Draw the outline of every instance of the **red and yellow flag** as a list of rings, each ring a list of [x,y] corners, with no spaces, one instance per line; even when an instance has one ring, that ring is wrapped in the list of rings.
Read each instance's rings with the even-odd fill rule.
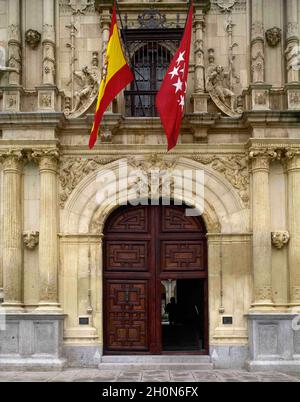
[[[100,85],[94,121],[90,137],[89,146],[91,150],[96,143],[100,124],[104,113],[107,108],[121,90],[125,88],[129,83],[133,81],[134,76],[125,58],[122,47],[117,26],[116,9],[116,4],[114,3],[109,39],[106,52],[105,63],[103,69],[102,80]]]

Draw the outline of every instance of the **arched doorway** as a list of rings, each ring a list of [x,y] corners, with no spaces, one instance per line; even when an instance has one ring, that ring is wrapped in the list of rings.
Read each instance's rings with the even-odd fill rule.
[[[173,205],[169,206],[131,206],[118,208],[108,219],[104,231],[104,339],[104,353],[109,354],[133,354],[191,353],[208,354],[208,280],[206,228],[202,218],[186,216],[185,207]],[[162,303],[167,304],[172,296],[176,299],[175,320],[169,320],[168,314],[163,312]]]

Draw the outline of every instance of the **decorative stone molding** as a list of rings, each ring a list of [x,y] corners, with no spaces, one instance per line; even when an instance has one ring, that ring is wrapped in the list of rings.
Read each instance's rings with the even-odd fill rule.
[[[43,24],[43,41],[42,39],[43,46],[43,85],[55,85],[56,68],[55,45],[55,30],[53,25],[47,24]]]
[[[84,177],[98,169],[101,165],[105,165],[117,160],[121,157],[95,157],[92,159],[84,159],[76,157],[71,157],[63,160],[60,167],[60,174],[59,178],[60,182],[60,193],[59,197],[60,203],[61,208],[64,208],[65,204],[69,197],[72,192]]]
[[[25,247],[30,250],[33,250],[39,243],[39,232],[25,232],[23,235],[24,243]]]
[[[267,43],[271,47],[277,47],[281,41],[282,39],[282,31],[281,29],[277,27],[273,27],[273,28],[267,30],[265,34]]]
[[[38,31],[31,29],[30,29],[26,31],[25,36],[25,41],[32,50],[36,49],[41,42],[41,35]]]
[[[271,236],[272,240],[272,243],[274,247],[280,250],[281,249],[286,245],[288,244],[290,237],[289,232],[287,231],[275,231],[277,232],[272,232]]]
[[[209,165],[213,169],[218,172],[222,174],[237,191],[240,197],[245,205],[249,205],[250,198],[249,193],[249,186],[250,182],[248,166],[248,160],[246,156],[242,155],[236,155],[224,156],[212,155],[194,154],[192,159],[204,165]]]

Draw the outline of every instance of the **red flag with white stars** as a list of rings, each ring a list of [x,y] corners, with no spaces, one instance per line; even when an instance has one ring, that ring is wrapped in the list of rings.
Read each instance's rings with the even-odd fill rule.
[[[188,17],[183,37],[179,47],[170,65],[156,98],[156,106],[160,116],[168,141],[168,151],[169,151],[176,146],[178,138],[182,120],[184,114],[185,96],[187,89],[187,83],[189,67],[189,62],[192,30],[193,10],[193,3],[192,1],[190,8]]]

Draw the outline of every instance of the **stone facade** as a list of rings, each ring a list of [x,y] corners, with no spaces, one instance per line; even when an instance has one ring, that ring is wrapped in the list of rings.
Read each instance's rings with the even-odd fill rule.
[[[202,169],[205,175],[204,200],[196,199],[195,206],[204,204],[203,216],[208,232],[209,307],[209,338],[211,359],[216,367],[245,367],[262,369],[285,368],[300,370],[299,331],[292,330],[292,322],[300,311],[300,52],[300,0],[269,0],[195,1],[194,29],[185,117],[178,146],[170,154],[166,154],[166,142],[159,118],[126,117],[123,93],[119,95],[104,117],[100,141],[91,152],[87,146],[109,30],[111,1],[76,0],[1,0],[0,5],[1,96],[0,103],[0,292],[1,310],[6,312],[6,331],[0,331],[0,367],[59,368],[65,364],[73,366],[98,366],[103,352],[102,263],[102,240],[105,221],[116,207],[126,200],[127,195],[107,180],[107,168],[118,177],[120,163],[136,161],[139,166],[153,158],[152,168],[168,162],[176,172]],[[169,29],[184,25],[187,8],[185,0],[143,1],[120,0],[120,9],[128,29],[139,28],[138,16],[151,7],[159,10]],[[232,325],[224,324],[223,316],[232,316]],[[79,317],[89,317],[88,325],[80,325]],[[176,198],[191,202],[182,195],[174,194]]]

